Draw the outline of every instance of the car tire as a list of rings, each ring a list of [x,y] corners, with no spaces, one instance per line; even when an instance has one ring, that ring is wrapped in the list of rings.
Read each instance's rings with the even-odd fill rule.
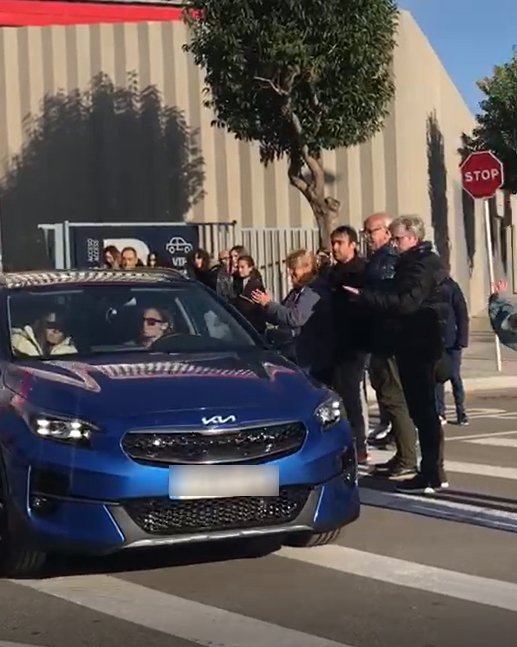
[[[17,536],[13,529],[13,523],[8,484],[3,463],[0,460],[0,576],[12,578],[22,577],[37,574],[43,567],[47,559],[47,554],[32,548],[26,544],[22,537]]]
[[[341,528],[339,528],[325,533],[315,533],[309,534],[303,533],[289,536],[288,541],[287,540],[286,545],[294,547],[312,547],[323,546],[334,543],[337,541],[341,533]]]

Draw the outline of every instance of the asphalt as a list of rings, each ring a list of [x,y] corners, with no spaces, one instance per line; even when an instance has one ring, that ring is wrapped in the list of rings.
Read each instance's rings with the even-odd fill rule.
[[[471,423],[469,427],[446,426],[446,462],[451,489],[432,498],[397,494],[391,484],[364,474],[361,478],[362,513],[360,519],[345,530],[337,544],[321,548],[293,549],[267,545],[264,556],[250,556],[243,545],[136,552],[108,559],[83,559],[53,564],[46,577],[38,580],[0,581],[0,647],[6,642],[47,647],[75,646],[174,647],[338,647],[458,647],[486,647],[487,643],[517,644],[517,392],[471,394],[468,401]],[[383,459],[390,455],[384,451],[375,457]]]

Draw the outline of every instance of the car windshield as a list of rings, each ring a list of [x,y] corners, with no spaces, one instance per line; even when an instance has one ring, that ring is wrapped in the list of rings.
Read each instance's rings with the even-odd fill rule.
[[[23,289],[12,293],[8,298],[8,311],[12,354],[14,359],[33,358],[49,359],[58,356],[75,358],[112,353],[147,352],[183,353],[239,350],[257,347],[257,340],[206,290],[194,284],[175,286],[127,286],[93,285],[76,287]]]

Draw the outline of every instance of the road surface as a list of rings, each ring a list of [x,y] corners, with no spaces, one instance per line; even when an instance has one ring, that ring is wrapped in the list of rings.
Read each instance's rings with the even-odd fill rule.
[[[330,647],[484,647],[488,644],[517,644],[517,393],[470,399],[470,427],[447,426],[446,453],[451,490],[432,499],[392,493],[386,485],[365,477],[361,479],[363,506],[360,520],[348,528],[337,545],[313,549],[280,549],[264,557],[244,557],[238,547],[219,549],[204,547],[152,553],[129,553],[122,557],[57,564],[47,579],[0,582],[0,647],[17,645],[125,647]]]

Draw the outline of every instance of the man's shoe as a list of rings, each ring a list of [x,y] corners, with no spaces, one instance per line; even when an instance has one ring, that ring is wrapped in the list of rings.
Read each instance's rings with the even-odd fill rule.
[[[463,415],[459,415],[457,419],[457,424],[461,426],[468,426],[469,424],[469,420],[466,414],[461,414]]]
[[[389,478],[394,480],[403,478],[408,479],[417,475],[417,470],[416,466],[411,467],[400,464],[395,465],[390,469],[386,475]]]
[[[448,422],[446,417],[444,416],[446,415],[439,415],[440,422],[442,426],[446,425]]]
[[[392,433],[392,427],[391,423],[386,424],[378,424],[369,434],[367,440],[368,444],[385,444],[389,442],[389,439]]]
[[[436,481],[431,480],[419,473],[413,478],[402,482],[396,487],[397,491],[404,493],[425,494],[434,494],[449,486],[448,482],[445,481],[441,482],[440,480]]]

